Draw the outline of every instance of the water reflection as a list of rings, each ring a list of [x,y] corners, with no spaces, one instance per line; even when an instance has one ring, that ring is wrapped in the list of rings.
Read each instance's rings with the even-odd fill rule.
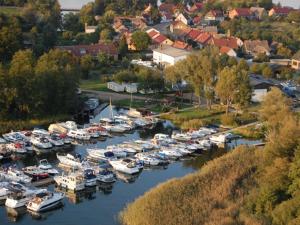
[[[95,194],[97,190],[96,187],[86,187],[85,189],[81,191],[77,191],[75,192],[73,191],[69,191],[58,188],[54,189],[56,190],[54,191],[63,192],[70,203],[74,204],[78,204],[82,203],[86,200],[92,200],[96,198]]]
[[[9,221],[13,222],[17,222],[21,221],[24,216],[25,215],[27,211],[26,207],[22,207],[14,209],[12,208],[6,207],[7,219],[8,217]]]

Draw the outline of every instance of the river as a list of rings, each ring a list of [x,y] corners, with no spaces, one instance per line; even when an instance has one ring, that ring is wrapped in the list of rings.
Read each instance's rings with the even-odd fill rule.
[[[79,9],[85,4],[89,2],[91,2],[91,0],[59,0],[60,4],[61,4],[62,8],[66,8]],[[290,6],[295,8],[299,8],[300,7],[300,3],[299,0],[273,0],[274,3],[278,3],[279,2],[284,6]]]
[[[172,178],[180,177],[193,172],[200,168],[206,162],[216,157],[225,154],[226,150],[215,150],[217,151],[206,152],[199,156],[172,163],[165,168],[145,169],[137,177],[118,176],[118,180],[112,185],[99,186],[96,188],[91,188],[84,192],[77,194],[67,193],[67,197],[64,201],[64,207],[45,213],[37,215],[30,215],[24,208],[20,210],[9,210],[4,206],[0,206],[0,225],[6,225],[14,223],[20,225],[33,225],[37,224],[44,225],[81,225],[85,224],[94,225],[118,225],[117,214],[125,207],[127,203],[131,202],[156,185]],[[66,152],[74,152],[86,155],[86,148],[91,147],[98,147],[103,148],[108,145],[121,143],[126,140],[145,139],[152,138],[155,133],[161,132],[170,134],[174,127],[170,122],[165,122],[150,130],[137,130],[131,133],[125,135],[112,137],[105,140],[95,140],[91,143],[79,144],[60,150]],[[58,163],[55,154],[55,150],[47,154],[41,155],[28,156],[17,162],[18,166],[22,167],[36,164],[40,159],[47,158],[49,162],[55,165]],[[108,116],[109,112],[108,107],[95,118],[97,120],[101,117]],[[53,191],[54,185],[52,185],[48,188]]]

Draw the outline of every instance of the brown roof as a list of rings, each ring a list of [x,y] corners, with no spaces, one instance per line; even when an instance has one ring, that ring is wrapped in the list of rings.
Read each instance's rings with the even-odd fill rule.
[[[152,38],[160,33],[154,30],[153,30],[149,32],[148,35],[151,39]]]
[[[286,14],[286,15],[290,13],[290,12],[294,10],[293,8],[289,7],[274,7],[273,10],[276,14]]]
[[[212,35],[208,33],[202,33],[197,37],[196,41],[202,44],[206,44],[212,37]]]
[[[227,54],[230,50],[234,50],[233,49],[226,46],[222,46],[220,49],[220,53],[225,54]]]
[[[161,34],[160,34],[153,39],[154,42],[159,44],[163,42],[167,39],[167,37]]]
[[[216,46],[220,48],[223,47],[228,47],[234,49],[238,49],[238,45],[237,40],[236,38],[217,38],[213,37],[210,42],[211,44]]]
[[[255,53],[264,52],[269,52],[270,50],[269,46],[268,41],[264,40],[247,40],[244,42],[244,46],[247,51]]]
[[[220,10],[211,10],[205,15],[209,16],[218,17],[223,17],[223,12]]]
[[[110,43],[100,43],[96,44],[88,45],[84,45],[64,46],[58,46],[55,48],[62,50],[64,50],[70,52],[74,55],[78,57],[80,57],[88,54],[92,56],[96,56],[100,53],[104,53],[108,55],[114,56],[118,54],[117,48],[116,48],[114,44]]]
[[[176,48],[183,49],[188,49],[189,45],[187,43],[180,41],[176,40],[172,46]]]
[[[238,16],[244,17],[251,16],[251,12],[249,8],[238,8],[234,9],[237,13]]]
[[[197,38],[202,32],[201,30],[193,29],[191,29],[187,35],[189,35],[187,36],[193,40],[196,40]]]
[[[174,8],[175,10],[175,5],[171,3],[162,3],[159,7],[159,11],[164,12],[173,13]]]

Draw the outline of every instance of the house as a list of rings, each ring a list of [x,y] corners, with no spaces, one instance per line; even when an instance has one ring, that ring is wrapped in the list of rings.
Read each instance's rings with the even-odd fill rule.
[[[251,13],[250,8],[236,8],[234,9],[233,9],[229,11],[229,15],[228,15],[230,19],[239,18],[244,18],[251,19],[253,18],[253,14]]]
[[[160,65],[166,66],[171,65],[173,65],[177,62],[186,58],[191,52],[186,50],[175,48],[171,46],[167,45],[162,45],[158,48],[153,50],[153,62]]]
[[[201,29],[205,32],[207,32],[213,35],[218,34],[218,30],[217,26],[206,26]]]
[[[235,50],[231,48],[226,46],[222,46],[220,49],[220,53],[222,54],[226,54],[231,57],[237,57],[237,54]]]
[[[252,96],[251,101],[254,102],[262,102],[269,91],[270,91],[271,87],[276,86],[272,83],[271,83],[262,77],[262,76],[252,74],[249,76],[250,80],[250,85],[252,88]]]
[[[213,45],[220,48],[224,47],[228,47],[236,50],[243,45],[243,43],[239,38],[231,37],[223,37],[217,38],[219,37],[214,37],[210,39],[209,44]]]
[[[206,44],[207,46],[212,37],[212,35],[206,32],[201,33],[199,36],[198,36],[196,40],[195,40],[199,47],[202,48],[206,46]]]
[[[193,25],[195,26],[200,25],[202,21],[202,17],[200,16],[195,16],[192,21]]]
[[[266,10],[264,8],[260,7],[252,7],[251,6],[250,11],[257,20],[261,20],[268,15]]]
[[[187,33],[186,40],[189,41],[196,41],[197,37],[204,31],[197,29],[192,29]]]
[[[180,21],[186,25],[190,25],[192,23],[192,19],[186,14],[180,13],[175,19],[175,21]]]
[[[183,30],[188,28],[188,26],[181,21],[175,21],[170,24],[170,29],[171,33],[175,33],[176,30]]]
[[[293,69],[300,70],[300,51],[298,51],[292,58],[292,67]]]
[[[116,17],[114,18],[113,27],[115,31],[119,33],[123,33],[126,31],[133,31],[138,29],[139,30],[144,30],[147,26],[145,19],[142,17],[135,17],[123,16],[119,16],[121,17]]]
[[[168,23],[173,21],[173,14],[172,14],[168,12],[161,12],[161,23]]]
[[[81,57],[85,55],[90,55],[94,57],[96,57],[101,53],[103,53],[109,56],[115,60],[119,59],[118,58],[118,51],[116,47],[113,43],[105,43],[101,42],[97,44],[86,45],[82,45],[64,46],[58,46],[55,48],[65,51],[67,51],[73,54],[74,56]]]
[[[164,35],[163,35],[157,30],[153,28],[150,29],[146,31],[148,35],[151,39],[152,40],[152,44],[155,45],[156,48],[157,46],[162,44],[171,45],[173,44],[173,41],[172,41]]]
[[[124,91],[128,93],[133,93],[131,94],[136,93],[138,92],[138,85],[140,84],[136,83],[125,83],[121,84],[124,86]]]
[[[181,49],[187,50],[190,49],[190,46],[186,43],[182,41],[177,40],[173,43],[172,47],[176,48]]]
[[[174,4],[170,3],[162,3],[158,6],[158,10],[162,13],[165,12],[169,13],[173,15],[176,8],[176,6]]]
[[[287,16],[290,12],[294,10],[293,8],[289,7],[275,7],[271,9],[268,14],[270,16]]]
[[[208,21],[215,21],[220,22],[224,21],[224,16],[222,11],[220,10],[210,10],[205,16],[205,20]]]
[[[98,27],[96,26],[88,26],[87,22],[86,24],[85,22],[85,32],[86,34],[95,33]]]
[[[193,14],[198,13],[202,10],[203,6],[203,3],[197,2],[195,2],[193,6],[189,7],[191,6],[188,5],[186,12],[189,13]]]
[[[121,84],[114,82],[107,82],[107,88],[116,92],[124,92],[125,90],[125,86],[122,84]]]
[[[257,56],[259,54],[265,53],[268,57],[270,54],[270,48],[268,42],[269,41],[263,40],[247,40],[245,41],[244,42],[244,48],[246,53],[251,55],[253,56]]]

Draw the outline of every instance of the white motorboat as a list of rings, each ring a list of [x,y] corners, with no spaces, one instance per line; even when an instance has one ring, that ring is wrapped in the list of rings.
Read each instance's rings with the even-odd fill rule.
[[[88,156],[96,160],[109,160],[107,161],[111,160],[115,160],[116,158],[116,157],[113,152],[105,149],[87,149]]]
[[[97,138],[100,137],[100,132],[98,131],[99,130],[92,127],[89,128],[85,128],[84,130],[93,138]]]
[[[23,142],[28,141],[28,138],[21,132],[11,132],[9,133],[1,135],[3,136],[3,137],[6,141],[15,143],[16,142]]]
[[[115,157],[120,158],[124,158],[128,156],[127,152],[123,151],[125,150],[121,148],[116,147],[118,146],[112,145],[111,146],[107,146],[107,150],[112,151],[115,156]]]
[[[32,131],[32,134],[39,136],[45,136],[43,137],[49,136],[49,132],[47,130],[38,128],[34,128]]]
[[[58,161],[59,159],[60,164],[71,167],[76,168],[82,168],[83,164],[82,163],[81,157],[78,155],[76,157],[70,154],[64,155],[57,154],[57,156],[56,154]]]
[[[189,134],[179,133],[175,133],[173,134],[172,134],[171,138],[176,140],[179,141],[189,141],[191,140],[191,136],[187,135]]]
[[[131,130],[135,128],[135,126],[130,124],[126,121],[119,119],[115,119],[114,121],[114,125],[116,125],[124,127],[127,131]]]
[[[52,145],[47,138],[42,136],[36,135],[32,135],[31,139],[31,143],[36,147],[40,149],[49,149],[53,147]]]
[[[47,138],[52,145],[55,146],[60,147],[64,145],[65,144],[64,140],[58,135],[52,134],[48,136],[47,137]]]
[[[209,138],[211,142],[215,143],[216,144],[224,144],[230,139],[228,138],[232,135],[229,133],[224,133],[226,134],[213,135]]]
[[[29,166],[22,169],[22,171],[23,171],[25,175],[27,175],[32,178],[32,181],[36,181],[44,179],[49,178],[49,174],[46,172],[40,169],[38,168],[40,167],[34,166]]]
[[[48,173],[50,175],[55,175],[59,173],[58,170],[57,170],[54,168],[53,167],[47,160],[48,159],[43,159],[39,161],[39,163],[38,168],[43,171]]]
[[[31,182],[32,180],[32,178],[31,178],[23,173],[23,172],[15,168],[9,167],[8,169],[2,170],[0,172],[0,178],[2,178],[4,180],[17,182],[24,183],[26,184]]]
[[[85,182],[85,186],[89,187],[94,186],[98,185],[97,184],[97,177],[95,172],[96,171],[90,168],[86,169],[83,172]]]
[[[66,121],[65,123],[61,123],[62,127],[63,126],[70,131],[71,130],[77,130],[77,124],[73,121]]]
[[[64,123],[54,123],[56,124],[52,124],[48,127],[48,131],[51,133],[66,134],[68,131],[68,129],[62,125],[64,125]]]
[[[13,192],[12,194],[8,196],[5,202],[5,206],[6,206],[10,208],[17,208],[25,206],[31,199],[35,197],[36,194],[44,193],[48,191],[45,189],[26,189],[28,190]]]
[[[17,182],[1,182],[0,185],[0,200],[4,200],[12,193],[18,191],[26,191],[28,188],[22,184]]]
[[[170,135],[165,134],[157,133],[159,134],[155,134],[153,139],[154,143],[161,143],[170,144],[175,143],[177,142],[173,139],[168,136]]]
[[[68,137],[80,140],[90,140],[91,137],[89,133],[82,129],[77,129],[75,130],[71,130],[67,133]]]
[[[108,125],[103,125],[104,128],[108,131],[114,133],[123,133],[127,131],[128,130],[124,127],[120,125],[116,125],[106,124]]]
[[[157,158],[153,157],[150,155],[143,153],[139,153],[134,156],[137,157],[139,160],[144,161],[142,162],[146,165],[153,166],[157,166],[163,163],[162,162],[162,161]]]
[[[83,190],[85,187],[85,182],[84,178],[81,174],[77,173],[72,173],[68,175],[63,174],[54,177],[54,179],[56,183],[59,187],[69,189],[67,190],[78,191]]]
[[[168,148],[163,148],[158,152],[161,153],[172,159],[177,159],[183,156],[184,155],[180,152],[174,149]]]
[[[108,170],[100,170],[97,175],[97,179],[99,182],[108,183],[112,183],[116,181],[115,178],[114,173]]]
[[[10,143],[6,144],[6,148],[11,151],[16,153],[23,154],[27,153],[27,150],[24,144],[25,143],[20,142],[16,142],[14,143]]]
[[[60,204],[62,204],[61,203],[65,196],[63,193],[57,192],[51,192],[47,191],[39,194],[36,194],[36,196],[28,202],[27,207],[28,210],[36,212],[40,212],[52,209]]]
[[[6,142],[6,140],[5,139],[0,137],[0,144],[5,144]]]
[[[120,160],[110,161],[111,166],[117,171],[128,174],[134,174],[139,172],[140,171],[138,167],[137,166],[136,162],[130,160],[129,162],[127,159],[124,159]]]

